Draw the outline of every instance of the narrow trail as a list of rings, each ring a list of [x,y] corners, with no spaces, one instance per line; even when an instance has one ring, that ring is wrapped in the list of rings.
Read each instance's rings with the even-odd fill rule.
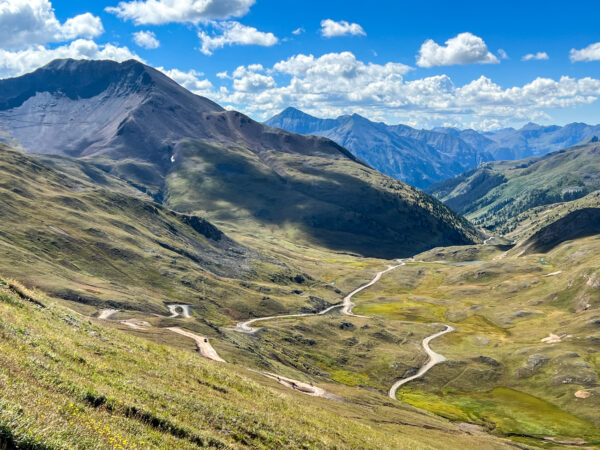
[[[245,322],[241,322],[237,324],[235,328],[228,328],[228,330],[234,331],[247,334],[251,334],[257,332],[260,328],[254,328],[249,325],[262,321],[267,321],[277,319],[281,319],[298,317],[302,317],[322,315],[326,314],[334,309],[339,308],[343,306],[343,304],[339,304],[333,305],[322,311],[315,313],[304,313],[284,315],[262,317],[249,320]]]
[[[308,383],[303,382],[284,377],[268,372],[255,371],[267,377],[275,380],[279,383],[291,389],[296,390],[302,393],[313,396],[318,397],[329,398],[334,397],[323,389]]]
[[[140,320],[136,319],[130,319],[122,321],[120,323],[129,327],[136,330],[142,329],[146,329],[151,328],[151,324],[145,321]]]
[[[197,335],[193,333],[177,327],[168,327],[167,330],[189,338],[195,341],[198,349],[202,356],[213,361],[227,362],[219,356],[206,337]],[[136,319],[129,319],[118,322],[133,329],[147,329],[153,326],[148,322]],[[177,317],[180,315],[177,311],[177,309],[181,308],[183,317],[187,318],[191,317],[189,314],[189,307],[186,305],[169,305],[168,308],[172,315],[170,318]],[[119,310],[113,309],[106,309],[101,311],[97,319],[102,320],[109,320],[115,314],[119,312]]]
[[[342,313],[349,316],[358,317],[369,318],[366,316],[362,316],[354,314],[352,310],[355,305],[352,301],[352,297],[362,291],[372,286],[378,282],[384,274],[393,270],[406,264],[404,261],[400,261],[400,264],[394,266],[390,266],[385,270],[378,273],[376,275],[370,282],[360,287],[353,291],[349,294],[343,299],[343,304]]]
[[[388,394],[391,399],[396,399],[396,393],[399,387],[413,380],[423,377],[431,368],[440,363],[446,361],[446,358],[442,355],[435,352],[430,348],[429,343],[433,340],[447,333],[449,333],[455,330],[452,326],[443,324],[446,328],[444,330],[427,337],[422,341],[422,345],[425,351],[429,356],[429,360],[427,364],[421,367],[421,369],[414,375],[397,381],[390,389]]]

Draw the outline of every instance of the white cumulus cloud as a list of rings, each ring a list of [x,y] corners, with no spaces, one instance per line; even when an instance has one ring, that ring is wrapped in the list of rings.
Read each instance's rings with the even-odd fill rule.
[[[195,70],[183,71],[176,69],[172,69],[168,70],[162,67],[156,68],[185,88],[195,93],[202,94],[210,94],[213,89],[213,85],[209,80],[202,78],[204,74]]]
[[[355,23],[350,23],[344,20],[340,21],[335,21],[331,19],[326,19],[321,22],[321,35],[328,38],[347,35],[359,35],[366,36],[364,29],[359,24]]]
[[[462,65],[477,63],[482,64],[499,63],[498,58],[490,52],[486,44],[483,39],[468,32],[461,33],[445,42],[445,45],[440,45],[430,39],[424,42],[421,47],[417,59],[417,66],[427,68],[437,66]]]
[[[63,24],[56,18],[52,4],[47,0],[1,0],[0,5],[0,47],[7,49],[23,49],[31,46],[54,42],[64,42],[79,38],[92,38],[100,35],[104,31],[101,19],[89,13],[81,14],[68,19]]]
[[[264,32],[260,31],[253,27],[247,26],[235,21],[226,21],[212,24],[222,34],[210,35],[204,31],[201,31],[197,34],[201,41],[201,52],[207,55],[211,55],[214,50],[227,46],[234,45],[246,45],[271,46],[277,44],[278,38],[272,33]]]
[[[590,44],[590,45],[582,49],[571,49],[570,54],[570,58],[572,62],[583,62],[600,61],[600,42]]]
[[[96,59],[101,60],[106,59],[118,61],[123,61],[131,59],[135,59],[142,60],[136,54],[132,52],[126,47],[119,47],[111,44],[99,45],[92,40],[78,39],[68,44],[51,49],[41,46],[35,46],[24,50],[16,51],[12,51],[0,49],[0,78],[21,75],[32,71],[56,59],[70,58],[77,59]]]
[[[391,123],[406,123],[420,127],[430,127],[450,123],[457,126],[487,129],[517,124],[524,121],[548,119],[549,111],[593,103],[600,99],[600,80],[588,77],[579,79],[566,76],[556,79],[538,77],[522,85],[503,87],[487,77],[480,77],[459,86],[446,74],[406,81],[405,75],[412,69],[402,63],[389,62],[384,65],[359,61],[350,51],[319,56],[299,54],[280,61],[269,67],[256,64],[238,67],[232,73],[221,78],[222,85],[206,95],[230,108],[241,110],[257,118],[266,119],[292,104],[319,117],[332,117],[356,112],[373,120],[381,120]]]
[[[131,20],[137,25],[157,25],[176,22],[197,24],[202,22],[206,23],[213,20],[220,20],[245,16],[256,0],[138,0],[133,1],[122,1],[115,7],[106,7],[106,11],[113,14],[124,20]]]
[[[545,52],[539,52],[535,53],[530,53],[523,56],[522,59],[523,61],[540,60],[547,60],[549,59],[549,55]]]
[[[148,49],[155,49],[160,46],[160,42],[156,37],[155,33],[148,31],[141,31],[133,33],[134,41],[137,45],[143,48]]]

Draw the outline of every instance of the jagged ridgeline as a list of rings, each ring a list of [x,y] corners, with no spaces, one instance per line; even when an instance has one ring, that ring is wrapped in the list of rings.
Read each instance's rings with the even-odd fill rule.
[[[23,77],[0,81],[0,125],[5,141],[32,153],[61,155],[84,160],[102,171],[115,175],[169,208],[190,214],[199,214],[223,227],[244,231],[268,228],[272,233],[315,245],[372,256],[387,257],[407,256],[434,246],[464,244],[479,240],[479,234],[473,226],[436,200],[371,168],[342,147],[325,138],[300,135],[262,125],[235,111],[227,111],[208,99],[192,94],[158,71],[134,61],[124,62],[59,60]]]
[[[312,134],[326,137],[349,149],[355,155],[381,172],[418,188],[423,189],[436,182],[453,177],[486,161],[493,160],[492,155],[484,150],[478,143],[469,144],[460,137],[441,131],[418,130],[405,125],[390,125],[380,122],[373,122],[357,114],[341,116],[335,119],[320,119],[290,107],[267,121],[268,125],[303,134]]]

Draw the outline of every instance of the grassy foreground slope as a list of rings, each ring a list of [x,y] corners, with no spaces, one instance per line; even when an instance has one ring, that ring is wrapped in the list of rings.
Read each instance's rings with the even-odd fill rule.
[[[600,185],[600,144],[597,138],[592,138],[585,143],[543,156],[517,161],[502,161],[486,163],[475,169],[455,178],[432,186],[429,191],[452,208],[463,214],[475,224],[501,234],[507,234],[517,229],[524,218],[520,216],[533,208],[577,200],[599,189]]]
[[[504,448],[505,444],[488,436],[468,435],[449,423],[399,405],[386,404],[382,401],[364,400],[360,404],[315,398],[291,391],[257,374],[235,366],[205,360],[194,354],[158,344],[101,326],[95,321],[56,304],[39,292],[31,292],[14,282],[2,279],[0,283],[0,448],[48,449],[53,448],[198,448],[396,448],[431,449],[443,446],[469,448]]]

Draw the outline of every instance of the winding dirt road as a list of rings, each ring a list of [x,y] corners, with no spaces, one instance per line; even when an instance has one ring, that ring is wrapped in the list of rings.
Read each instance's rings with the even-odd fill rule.
[[[368,318],[365,316],[360,316],[353,313],[352,310],[355,305],[352,301],[352,297],[367,288],[374,285],[376,283],[381,279],[382,275],[406,264],[404,261],[400,261],[400,264],[394,266],[390,266],[385,270],[377,273],[375,277],[368,283],[360,287],[353,291],[349,294],[343,299],[343,303],[342,314],[350,316]]]
[[[342,304],[332,306],[320,312],[316,313],[295,314],[265,317],[252,319],[245,322],[238,323],[235,328],[231,328],[231,330],[249,334],[254,333],[259,330],[250,326],[256,322],[279,319],[322,315],[332,310],[341,306],[341,313],[348,316],[367,318],[366,316],[355,315],[352,311],[354,304],[351,299],[360,292],[372,286],[378,282],[384,274],[393,270],[406,264],[404,260],[399,260],[400,264],[394,266],[390,266],[385,270],[378,272],[372,280],[353,291],[344,298]],[[422,341],[422,345],[429,358],[428,363],[422,367],[415,375],[399,380],[391,387],[388,394],[390,398],[396,399],[396,393],[399,387],[409,382],[422,377],[432,368],[439,363],[446,361],[444,356],[435,352],[430,348],[429,343],[433,340],[445,334],[455,330],[452,326],[444,324],[445,329],[427,337]],[[263,374],[272,378],[276,378],[279,382],[293,388],[297,389],[297,385],[284,382],[287,379],[273,374],[263,373]]]
[[[388,394],[391,399],[396,399],[396,393],[399,387],[411,381],[423,377],[431,368],[440,363],[446,361],[446,358],[442,355],[435,352],[430,348],[429,343],[433,340],[447,333],[449,333],[455,330],[451,325],[444,325],[445,329],[444,330],[427,337],[422,341],[422,345],[425,351],[429,356],[429,360],[427,364],[421,367],[421,369],[414,375],[397,381],[390,389]]]
[[[399,259],[399,264],[395,265],[377,273],[371,281],[361,286],[345,296],[342,303],[336,304],[316,313],[291,314],[256,318],[243,322],[238,323],[235,328],[229,328],[230,330],[248,334],[254,333],[259,330],[250,326],[261,321],[299,317],[303,317],[323,315],[340,307],[342,314],[354,317],[369,318],[365,316],[356,315],[352,312],[354,305],[352,299],[355,295],[377,283],[383,275],[407,263]],[[429,343],[433,340],[447,333],[454,331],[452,326],[444,324],[445,329],[427,337],[422,341],[422,345],[430,360],[414,375],[397,381],[390,389],[388,394],[390,398],[396,399],[396,393],[399,387],[423,376],[434,366],[447,360],[444,356],[431,350]],[[276,380],[281,384],[290,388],[309,395],[321,397],[331,396],[324,389],[302,382],[267,372],[258,372],[266,376]],[[219,362],[227,362],[218,355],[206,337],[200,336],[177,327],[170,327],[166,329],[194,340],[201,355],[208,359]],[[181,316],[190,319],[189,306],[177,304],[167,306],[171,314],[170,318]],[[119,311],[112,309],[107,309],[100,312],[98,319],[107,320]]]
[[[166,330],[185,336],[194,340],[197,346],[199,352],[206,358],[214,361],[223,362],[227,362],[220,357],[216,351],[212,346],[206,337],[200,336],[188,331],[182,329],[177,327],[170,327]]]
[[[277,319],[281,319],[299,317],[305,317],[310,316],[323,315],[332,310],[343,306],[343,304],[337,304],[332,306],[331,306],[324,310],[317,313],[305,313],[284,315],[272,316],[257,318],[249,320],[245,322],[241,322],[237,324],[235,328],[227,328],[230,330],[242,333],[251,334],[257,332],[260,328],[254,328],[250,326],[250,325],[260,321],[265,321]]]
[[[354,305],[351,300],[353,296],[378,282],[382,276],[384,274],[406,264],[403,260],[401,263],[395,266],[388,266],[387,269],[377,273],[375,277],[368,283],[360,287],[353,291],[344,298],[342,303],[331,306],[317,313],[306,313],[272,316],[256,318],[243,322],[238,323],[235,328],[229,328],[230,330],[242,333],[251,334],[259,330],[260,329],[251,327],[252,324],[263,321],[268,321],[278,319],[324,315],[333,310],[341,307],[344,315],[356,317],[367,317],[357,315],[352,312]]]

